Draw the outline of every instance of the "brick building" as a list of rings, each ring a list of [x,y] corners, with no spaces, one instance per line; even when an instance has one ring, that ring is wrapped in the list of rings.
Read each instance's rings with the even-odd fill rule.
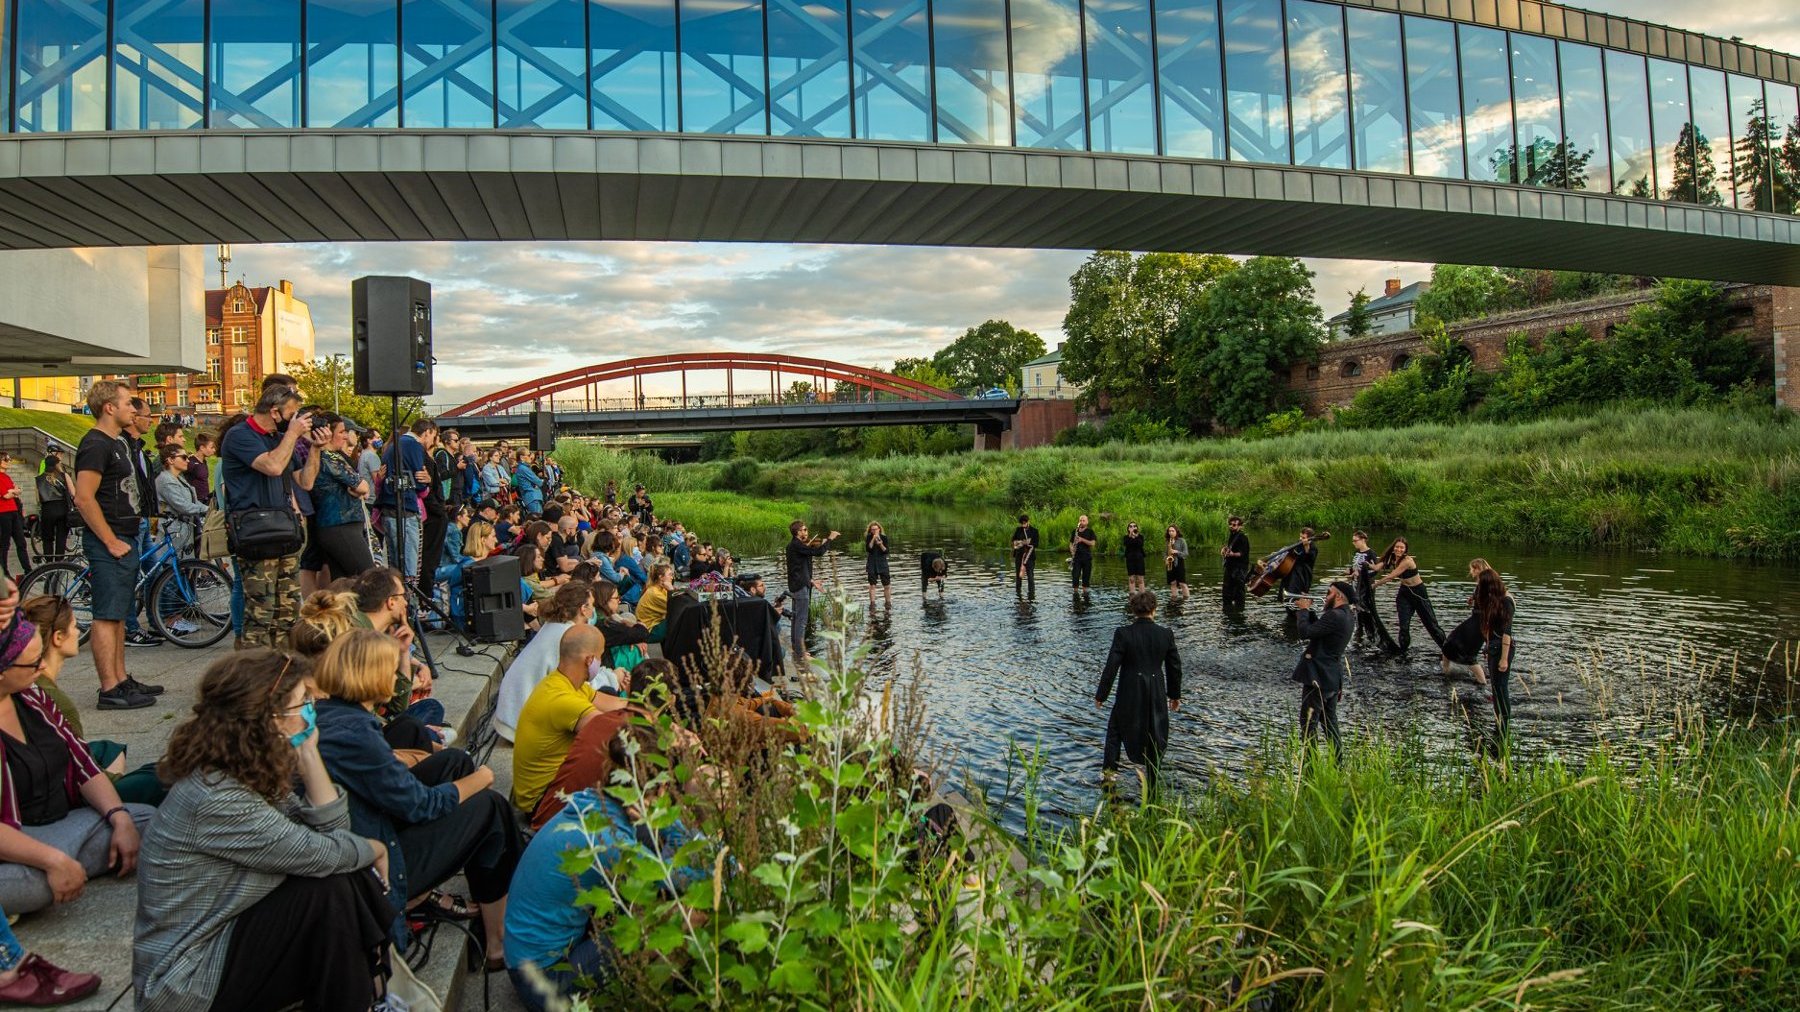
[[[1418,332],[1410,331],[1329,342],[1315,363],[1301,361],[1291,366],[1287,386],[1301,395],[1304,408],[1311,415],[1349,403],[1358,392],[1384,376],[1403,368],[1424,346]],[[1605,337],[1626,320],[1633,308],[1656,298],[1653,290],[1647,289],[1595,299],[1544,306],[1459,323],[1448,327],[1449,333],[1470,351],[1475,367],[1492,372],[1499,368],[1511,335],[1524,332],[1535,345],[1551,332],[1580,324],[1596,337]],[[1800,289],[1771,286],[1736,285],[1728,288],[1730,330],[1746,333],[1752,345],[1770,362],[1778,402],[1800,411],[1800,366]]]
[[[261,378],[268,373],[284,371],[296,362],[309,362],[313,359],[315,334],[308,304],[294,296],[292,282],[283,279],[276,287],[250,288],[241,282],[226,288],[205,291],[205,374],[192,376],[172,373],[137,377],[138,392],[154,410],[209,415],[219,415],[251,410],[260,391]]]

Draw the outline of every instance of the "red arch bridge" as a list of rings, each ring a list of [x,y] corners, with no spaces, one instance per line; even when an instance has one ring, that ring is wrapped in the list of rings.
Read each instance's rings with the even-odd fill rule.
[[[887,372],[820,359],[780,354],[712,352],[648,356],[568,370],[491,393],[437,415],[476,439],[528,438],[534,412],[549,412],[556,436],[588,436],[923,424],[975,424],[977,446],[996,447],[1020,406],[1019,399],[971,397]],[[643,388],[646,376],[678,375],[679,395],[648,395]],[[696,385],[690,388],[690,374],[724,374],[724,393]],[[599,386],[626,380],[632,384],[629,395],[603,397]],[[804,394],[793,391],[797,381],[809,385]]]

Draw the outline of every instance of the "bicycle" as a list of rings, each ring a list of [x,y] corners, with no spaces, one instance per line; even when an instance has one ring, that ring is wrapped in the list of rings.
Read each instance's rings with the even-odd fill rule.
[[[219,642],[230,630],[231,575],[214,562],[181,556],[170,530],[174,520],[165,519],[160,533],[141,560],[134,592],[136,601],[144,601],[152,629],[168,641],[185,648],[201,649]],[[21,598],[45,593],[68,598],[73,608],[81,642],[86,644],[92,619],[92,597],[88,564],[80,558],[45,563],[28,572],[19,583]]]

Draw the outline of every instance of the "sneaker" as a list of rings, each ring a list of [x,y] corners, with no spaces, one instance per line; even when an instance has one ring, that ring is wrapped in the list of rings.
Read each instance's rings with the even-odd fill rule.
[[[125,645],[135,647],[153,647],[161,645],[163,641],[161,637],[145,631],[127,632],[124,638]]]
[[[127,684],[122,682],[112,690],[98,692],[98,710],[127,710],[143,708],[154,705],[155,701],[153,697],[132,690]]]
[[[67,1004],[94,993],[100,987],[101,979],[96,975],[65,970],[34,954],[26,956],[17,968],[18,973],[14,981],[0,989],[0,999],[10,1005],[45,1007]]]
[[[200,631],[200,627],[195,623],[184,619],[180,619],[171,624],[170,628],[172,632],[182,635],[186,635],[196,633]]]
[[[165,691],[163,686],[143,683],[128,675],[120,684],[139,694],[153,697],[162,695]]]
[[[445,725],[433,725],[428,728],[438,739],[440,744],[446,746],[452,745],[456,739],[456,730],[453,726]]]

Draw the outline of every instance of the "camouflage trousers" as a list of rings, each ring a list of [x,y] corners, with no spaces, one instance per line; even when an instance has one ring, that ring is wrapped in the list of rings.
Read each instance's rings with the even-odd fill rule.
[[[299,616],[300,598],[298,575],[299,553],[265,561],[234,560],[242,573],[245,599],[244,646],[265,646],[271,649],[286,650],[291,628]]]

